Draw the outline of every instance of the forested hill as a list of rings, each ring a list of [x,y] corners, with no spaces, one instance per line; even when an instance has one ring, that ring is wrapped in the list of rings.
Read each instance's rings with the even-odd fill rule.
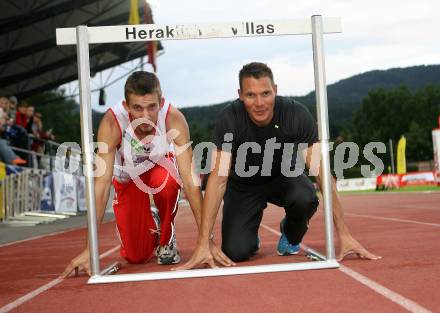
[[[345,130],[350,131],[353,127],[353,113],[361,107],[363,99],[368,96],[369,91],[376,89],[392,90],[401,86],[405,86],[412,92],[419,90],[428,85],[440,86],[440,65],[422,65],[403,68],[396,68],[385,70],[375,70],[359,74],[339,81],[329,85],[327,89],[329,105],[329,114],[331,137],[335,137]],[[203,106],[181,108],[181,110],[186,117],[190,128],[192,140],[197,143],[201,141],[210,140],[211,136],[211,131],[214,126],[215,120],[220,111],[233,99],[228,99],[227,101],[216,104],[207,104]],[[315,113],[315,94],[314,91],[304,96],[290,96],[306,105],[314,115]],[[101,118],[102,114],[95,112],[93,113],[94,128],[96,129]]]
[[[354,107],[355,110],[360,105],[362,100],[370,90],[380,88],[387,90],[395,88],[403,85],[407,87],[412,91],[420,89],[429,84],[440,84],[440,65],[423,65],[404,68],[395,68],[387,70],[375,70],[356,75],[339,81],[328,86],[328,97],[333,107]],[[309,94],[301,98],[305,103],[314,102],[315,92],[310,92]]]
[[[440,65],[423,65],[404,68],[396,68],[385,70],[375,70],[356,75],[329,85],[327,91],[328,95],[331,130],[332,136],[336,136],[344,128],[351,126],[353,112],[361,106],[363,98],[367,96],[369,91],[373,89],[381,88],[388,90],[401,86],[407,86],[411,92],[417,90],[429,84],[440,85]],[[185,108],[181,109],[188,121],[195,135],[200,135],[213,127],[216,116],[229,101],[218,104]],[[304,96],[291,96],[308,106],[313,113],[315,112],[315,94],[314,91]]]

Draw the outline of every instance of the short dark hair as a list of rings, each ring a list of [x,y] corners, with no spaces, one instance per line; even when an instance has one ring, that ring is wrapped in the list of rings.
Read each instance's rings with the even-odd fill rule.
[[[131,94],[143,96],[143,95],[148,94],[157,93],[159,100],[161,99],[162,95],[160,83],[157,77],[154,73],[143,71],[136,71],[131,74],[127,79],[124,89],[124,93],[126,101],[128,102],[128,96]]]
[[[269,77],[273,85],[274,83],[273,74],[271,69],[264,63],[258,62],[252,62],[243,66],[239,73],[239,80],[240,90],[242,87],[242,83],[244,79],[244,78],[251,77],[258,79],[262,77]]]
[[[24,101],[22,101],[18,103],[17,106],[18,107],[26,107],[26,109],[29,105],[28,102]]]

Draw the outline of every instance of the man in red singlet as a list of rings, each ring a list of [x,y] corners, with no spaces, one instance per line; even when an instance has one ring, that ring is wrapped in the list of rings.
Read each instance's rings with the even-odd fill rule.
[[[167,102],[162,96],[159,81],[154,74],[141,71],[133,73],[127,80],[125,87],[125,101],[114,106],[105,113],[98,130],[98,141],[105,148],[100,148],[97,156],[98,162],[97,166],[103,168],[102,175],[96,175],[94,184],[98,224],[102,222],[112,183],[115,189],[115,196],[113,203],[117,226],[117,230],[121,243],[120,255],[130,263],[144,263],[156,254],[158,264],[175,264],[180,262],[180,256],[177,248],[174,221],[177,212],[180,190],[182,185],[198,225],[201,221],[202,195],[192,168],[192,153],[188,125],[182,113]],[[71,261],[61,276],[67,278],[75,268],[84,269],[90,275],[90,257],[88,245],[83,252]],[[225,265],[230,261],[212,242],[212,250],[217,260]],[[156,208],[150,205],[150,195],[152,195]]]

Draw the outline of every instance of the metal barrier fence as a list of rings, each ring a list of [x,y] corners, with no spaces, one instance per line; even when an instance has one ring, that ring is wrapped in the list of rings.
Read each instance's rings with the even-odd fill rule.
[[[76,175],[82,175],[82,165],[80,152],[68,147],[61,146],[60,154],[62,157],[55,155],[60,146],[59,144],[47,139],[45,143],[51,147],[47,152],[52,154],[45,154],[29,150],[16,147],[10,147],[15,151],[28,155],[27,159],[32,167],[24,167],[8,166],[9,174],[2,180],[0,180],[2,198],[1,196],[0,220],[4,223],[12,223],[20,225],[32,225],[55,220],[59,218],[63,218],[66,213],[48,212],[41,210],[41,203],[44,187],[44,177],[59,172],[64,172],[69,170],[71,165],[78,169]]]
[[[24,154],[28,157],[25,157],[28,163],[27,166],[38,169],[42,169],[50,171],[54,171],[56,167],[55,160],[56,162],[56,156],[58,149],[62,148],[62,153],[65,157],[63,165],[65,169],[69,168],[69,164],[71,160],[78,163],[79,173],[82,173],[82,165],[80,161],[81,157],[81,152],[75,149],[62,146],[58,143],[51,140],[44,139],[40,139],[35,137],[31,134],[26,134],[30,140],[27,148],[11,146],[12,150],[21,154]],[[31,144],[32,140],[37,140],[43,142],[45,146],[44,153],[33,151],[31,149]],[[58,166],[57,170],[61,170],[61,166]]]
[[[20,172],[14,173],[7,176],[2,180],[1,189],[3,195],[2,199],[3,217],[4,220],[8,220],[12,218],[23,214],[26,212],[35,212],[40,210],[43,181],[44,176],[49,172],[44,170],[25,168],[23,168]]]

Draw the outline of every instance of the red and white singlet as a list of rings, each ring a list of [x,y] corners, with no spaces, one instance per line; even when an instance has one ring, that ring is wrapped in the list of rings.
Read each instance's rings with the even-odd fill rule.
[[[142,122],[139,120],[132,120],[122,103],[117,104],[110,109],[119,126],[121,133],[121,141],[117,148],[114,165],[113,176],[118,182],[125,182],[134,177],[133,175],[138,176],[146,172],[156,164],[161,164],[166,156],[174,155],[174,148],[172,143],[167,136],[166,124],[166,120],[171,104],[167,102],[162,98],[158,115],[157,123],[154,127],[152,134],[139,141],[133,130]],[[173,161],[174,168],[176,168]],[[170,164],[168,160],[167,164]]]

